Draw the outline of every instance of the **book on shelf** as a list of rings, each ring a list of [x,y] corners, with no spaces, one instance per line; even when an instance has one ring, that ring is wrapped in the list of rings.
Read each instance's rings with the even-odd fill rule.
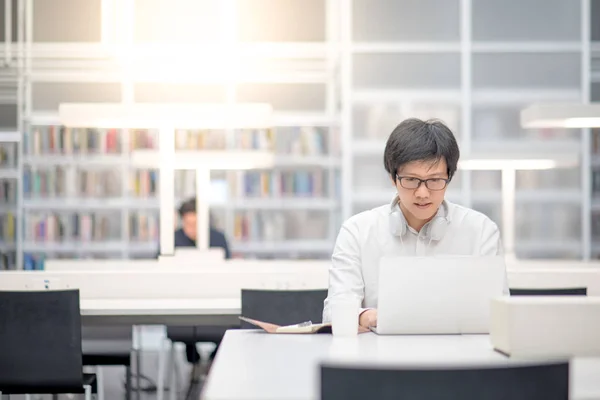
[[[158,130],[140,129],[133,129],[129,131],[129,145],[130,151],[141,149],[153,149],[157,148],[158,144]]]
[[[148,212],[138,211],[130,215],[129,222],[129,233],[131,241],[140,242],[158,241],[159,237],[159,215],[155,212]]]
[[[7,179],[3,180],[0,180],[0,204],[5,205],[15,205],[17,201],[17,181],[14,179]],[[0,209],[1,212],[1,206]]]
[[[23,257],[23,270],[44,270],[44,265],[46,258],[46,254],[34,253],[36,254],[30,253],[25,253]]]
[[[83,167],[71,168],[60,166],[51,166],[53,167],[33,168],[24,168],[23,175],[23,193],[25,198],[71,197],[88,197],[95,198],[120,197],[122,192],[121,187],[121,174],[118,168],[87,169]]]
[[[130,194],[135,197],[147,198],[157,196],[158,186],[158,180],[159,172],[156,170],[151,170],[142,169],[138,170],[134,170],[130,171]],[[177,172],[188,172],[186,171],[175,171],[177,176]]]
[[[0,215],[0,243],[11,244],[15,242],[16,238],[16,224],[17,220],[14,214],[10,212],[6,213]]]
[[[16,143],[0,143],[0,168],[13,168],[17,166],[17,155],[18,149]]]
[[[596,195],[600,195],[600,170],[593,170],[592,173],[592,194],[598,196]]]
[[[0,249],[0,270],[7,270],[14,269],[16,266],[16,251],[12,250]]]
[[[600,128],[595,128],[597,129],[592,129],[591,135],[592,143],[592,148],[591,150],[593,155],[600,155]]]

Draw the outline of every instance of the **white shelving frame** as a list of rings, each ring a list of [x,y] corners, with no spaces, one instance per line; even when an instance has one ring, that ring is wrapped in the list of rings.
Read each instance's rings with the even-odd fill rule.
[[[372,204],[383,204],[389,200],[392,189],[362,193],[356,191],[353,178],[357,159],[373,158],[380,166],[384,140],[367,141],[354,139],[353,105],[393,101],[405,98],[421,100],[454,101],[460,106],[461,148],[463,156],[472,152],[496,150],[501,145],[508,152],[519,150],[526,142],[519,140],[491,141],[483,146],[473,141],[473,108],[476,104],[493,106],[553,99],[572,101],[590,101],[590,82],[600,82],[600,43],[590,43],[589,24],[598,24],[590,14],[590,0],[573,1],[581,8],[581,39],[574,41],[557,41],[479,42],[472,39],[473,0],[456,0],[459,5],[459,39],[451,42],[360,42],[353,39],[353,0],[323,0],[325,11],[325,41],[316,43],[240,43],[237,48],[241,54],[292,60],[275,74],[256,73],[243,79],[253,83],[320,83],[326,85],[325,111],[321,112],[275,112],[276,126],[311,125],[329,127],[328,138],[332,138],[332,128],[339,128],[341,151],[340,158],[332,154],[313,157],[286,157],[276,161],[276,169],[312,166],[327,169],[329,178],[329,197],[322,199],[253,199],[235,200],[227,205],[211,203],[211,208],[223,213],[226,231],[232,232],[236,210],[317,210],[329,213],[327,239],[320,241],[289,241],[278,243],[240,243],[230,240],[234,251],[250,256],[300,256],[312,250],[327,257],[332,249],[340,224],[358,208]],[[126,39],[120,47],[109,46],[112,35],[105,34],[106,43],[33,43],[33,0],[17,0],[17,22],[6,16],[10,24],[17,26],[17,39],[13,44],[0,43],[0,60],[10,61],[10,69],[0,69],[0,78],[16,81],[16,93],[0,92],[0,100],[18,104],[17,133],[22,134],[33,124],[43,125],[58,124],[57,115],[33,112],[32,86],[34,82],[101,82],[119,84],[122,103],[133,102],[136,83],[158,81],[152,73],[135,74],[131,58],[155,53],[167,57],[191,50],[190,46],[133,44],[132,19],[135,7],[135,0],[104,0],[103,12],[108,15],[111,7],[120,11],[117,27]],[[565,53],[581,55],[581,89],[484,90],[473,86],[473,58],[482,53],[489,54],[522,53]],[[457,89],[423,90],[378,90],[358,89],[353,86],[354,65],[353,56],[357,54],[402,54],[456,54],[460,59],[460,85]],[[552,247],[570,252],[576,249],[583,259],[600,256],[600,246],[592,241],[591,212],[600,208],[591,193],[591,168],[600,166],[600,161],[592,156],[589,132],[583,130],[581,141],[559,140],[544,143],[544,149],[551,154],[560,151],[581,152],[581,188],[561,190],[521,190],[516,193],[517,204],[544,204],[567,204],[581,207],[581,241],[558,241],[552,243],[534,239],[519,246],[537,251]],[[128,196],[129,182],[123,178],[122,196],[101,204],[95,200],[70,199],[82,210],[121,210],[121,240],[95,246],[95,250],[119,254],[123,258],[151,251],[152,244],[136,244],[129,240],[129,217],[135,209],[158,210],[157,199],[140,200]],[[124,177],[130,175],[129,149],[124,145],[120,156],[84,160],[44,156],[34,160],[23,153],[23,143],[19,142],[18,175],[22,176],[24,166],[30,164],[44,165],[117,162]],[[500,190],[473,191],[472,172],[461,171],[461,188],[452,190],[448,197],[465,205],[484,204],[500,205]],[[69,207],[69,202],[24,200],[22,179],[18,179],[16,212],[21,216],[32,210],[63,210]],[[23,226],[17,225],[17,265],[23,265],[23,253],[35,250],[70,251],[67,245],[35,244],[24,240]],[[226,17],[223,29],[233,38],[235,26],[231,12],[237,3],[233,0],[219,0]],[[237,102],[239,81],[222,82],[227,102]],[[214,46],[199,44],[193,50],[210,55]],[[340,175],[340,197],[335,196],[334,183],[336,174]],[[123,62],[116,62],[115,53],[130,54]],[[186,82],[207,83],[201,75]]]
[[[523,155],[528,151],[543,155],[564,153],[581,154],[581,184],[579,189],[516,190],[517,205],[542,203],[579,206],[581,210],[581,239],[578,247],[573,240],[555,241],[554,245],[548,245],[547,257],[555,256],[557,248],[571,254],[575,248],[581,259],[588,260],[591,256],[591,188],[590,139],[589,132],[582,132],[581,140],[559,139],[540,143],[535,141],[527,148],[527,141],[519,139],[483,142],[474,140],[473,111],[475,106],[502,106],[540,100],[589,101],[589,89],[591,78],[600,73],[590,73],[590,23],[600,23],[592,20],[590,12],[590,0],[581,0],[574,4],[581,8],[580,40],[560,41],[510,41],[482,42],[473,38],[473,0],[457,0],[459,7],[459,40],[451,42],[356,42],[352,40],[353,0],[345,0],[342,14],[344,39],[342,49],[343,70],[342,79],[346,89],[342,106],[342,120],[344,124],[344,140],[350,141],[344,152],[343,172],[346,176],[343,210],[345,218],[362,209],[388,203],[394,193],[390,183],[389,190],[376,190],[369,195],[360,194],[353,181],[353,166],[357,164],[357,159],[383,167],[382,158],[385,139],[357,139],[353,134],[352,110],[355,104],[391,103],[403,99],[422,101],[433,100],[437,103],[443,101],[455,101],[460,107],[461,157],[477,157],[481,153],[492,153],[499,158],[505,158],[516,153]],[[423,54],[452,53],[460,56],[460,89],[431,89],[419,90],[354,88],[353,83],[353,54],[400,54],[404,53]],[[514,90],[473,87],[473,57],[482,54],[503,54],[507,53],[528,54],[555,53],[581,55],[581,73],[580,88],[556,89],[532,89]],[[472,185],[472,171],[464,171],[460,172],[461,188],[449,191],[448,197],[452,200],[468,206],[485,203],[499,207],[501,202],[501,190],[474,191]],[[542,241],[533,238],[525,242],[517,241],[515,249],[543,253]]]
[[[325,85],[325,109],[321,111],[275,112],[275,127],[302,126],[314,126],[327,128],[328,154],[316,156],[277,157],[274,169],[280,170],[316,167],[323,170],[328,182],[326,198],[258,199],[234,199],[231,203],[210,205],[212,209],[224,212],[226,233],[230,235],[233,230],[233,215],[240,210],[311,210],[323,212],[330,216],[325,240],[284,240],[274,243],[252,242],[237,242],[229,237],[231,251],[249,256],[298,256],[319,254],[328,258],[339,226],[339,199],[335,189],[335,177],[341,171],[341,161],[338,154],[332,154],[334,138],[340,127],[337,71],[340,67],[338,46],[339,0],[324,0],[325,28],[325,40],[321,42],[249,43],[235,44],[235,0],[219,1],[222,10],[224,38],[227,46],[236,46],[238,54],[292,60],[273,73],[266,74],[259,71],[239,81],[234,79],[218,83],[225,89],[225,102],[233,103],[237,102],[237,88],[240,83],[317,83]],[[121,102],[129,103],[134,101],[135,84],[141,82],[160,83],[159,77],[149,74],[136,74],[132,66],[132,59],[137,55],[161,54],[166,57],[183,51],[210,52],[215,50],[214,46],[174,46],[155,44],[134,44],[133,35],[134,0],[103,0],[103,16],[116,15],[114,28],[119,32],[120,45],[110,46],[111,34],[102,34],[107,43],[49,43],[33,42],[33,0],[19,0],[19,38],[16,48],[0,45],[0,55],[14,55],[19,63],[19,97],[15,100],[22,106],[18,116],[18,132],[25,132],[33,125],[60,125],[56,112],[33,112],[32,83],[47,82],[55,83],[94,82],[116,83],[120,86]],[[158,199],[139,200],[128,196],[130,168],[127,131],[122,131],[123,143],[120,154],[95,157],[55,156],[50,155],[31,157],[20,146],[18,174],[22,176],[24,165],[52,166],[63,164],[84,166],[92,163],[117,165],[123,176],[121,197],[105,200],[72,198],[68,201],[53,201],[27,200],[23,198],[22,179],[19,179],[18,201],[17,208],[25,213],[33,211],[119,210],[121,217],[121,240],[87,244],[85,250],[64,243],[37,243],[25,240],[21,223],[17,235],[17,266],[23,266],[23,252],[73,253],[104,252],[127,258],[139,253],[151,254],[158,249],[158,243],[135,243],[130,241],[129,220],[132,211],[142,208],[158,211]],[[125,60],[117,61],[114,54],[130,54]],[[204,82],[195,78],[184,82],[189,83]],[[234,138],[229,131],[229,143]]]

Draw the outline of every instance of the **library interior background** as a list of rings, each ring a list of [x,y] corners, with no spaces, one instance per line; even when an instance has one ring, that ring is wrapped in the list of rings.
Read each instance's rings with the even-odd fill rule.
[[[463,158],[510,160],[572,158],[578,162],[561,168],[516,170],[514,224],[516,256],[523,258],[599,259],[600,255],[600,129],[523,129],[519,112],[533,102],[600,102],[600,0],[129,0],[0,0],[0,269],[43,269],[47,259],[139,259],[156,257],[159,250],[159,169],[134,163],[136,151],[159,149],[159,130],[145,127],[69,127],[62,122],[58,110],[63,103],[161,104],[199,103],[228,105],[269,104],[272,109],[271,127],[174,128],[174,150],[262,150],[274,153],[273,165],[267,168],[212,170],[210,184],[199,198],[210,205],[210,223],[226,235],[233,258],[329,259],[341,223],[351,215],[390,202],[395,192],[382,165],[386,137],[405,117],[438,118],[449,124],[458,138]],[[503,229],[502,168],[459,171],[448,188],[447,199],[485,213]],[[196,195],[196,170],[175,170],[173,213],[181,202]]]

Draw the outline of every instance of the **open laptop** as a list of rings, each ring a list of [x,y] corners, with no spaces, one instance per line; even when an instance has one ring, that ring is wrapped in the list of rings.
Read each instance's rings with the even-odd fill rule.
[[[378,326],[371,329],[378,334],[479,334],[489,333],[490,299],[505,294],[506,274],[504,258],[500,256],[437,256],[433,257],[385,257],[380,260],[378,306]]]

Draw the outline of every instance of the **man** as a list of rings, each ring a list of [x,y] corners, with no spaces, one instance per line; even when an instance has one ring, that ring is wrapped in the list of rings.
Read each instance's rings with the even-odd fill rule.
[[[192,198],[184,202],[180,207],[178,211],[181,221],[181,228],[175,231],[174,244],[175,247],[196,247],[197,231],[196,199]],[[229,247],[225,235],[211,225],[209,235],[209,247],[220,247],[224,249],[226,259],[231,258]],[[199,367],[200,356],[196,349],[195,344],[189,343],[186,346],[186,352],[187,360],[195,366],[191,374],[196,377],[201,371]],[[214,360],[220,341],[209,340],[217,345],[217,346],[210,356],[210,360]],[[208,336],[214,337],[216,335],[212,334]]]
[[[174,244],[175,247],[196,247],[197,229],[196,200],[197,199],[193,198],[192,199],[185,201],[180,207],[178,211],[182,223],[182,227],[175,231]],[[209,247],[220,247],[224,249],[225,253],[225,258],[229,259],[231,256],[225,234],[214,228],[211,223],[209,235]]]
[[[399,124],[389,136],[384,153],[384,166],[397,193],[392,203],[357,214],[347,220],[341,228],[334,248],[329,275],[329,291],[324,306],[323,321],[331,321],[329,299],[335,296],[350,294],[360,297],[362,304],[358,323],[365,328],[377,325],[377,295],[379,259],[384,256],[475,255],[496,255],[501,253],[500,233],[496,224],[483,214],[465,207],[453,204],[444,199],[447,186],[456,171],[459,158],[459,147],[451,130],[441,122],[436,120],[423,121],[418,119],[408,119]]]

